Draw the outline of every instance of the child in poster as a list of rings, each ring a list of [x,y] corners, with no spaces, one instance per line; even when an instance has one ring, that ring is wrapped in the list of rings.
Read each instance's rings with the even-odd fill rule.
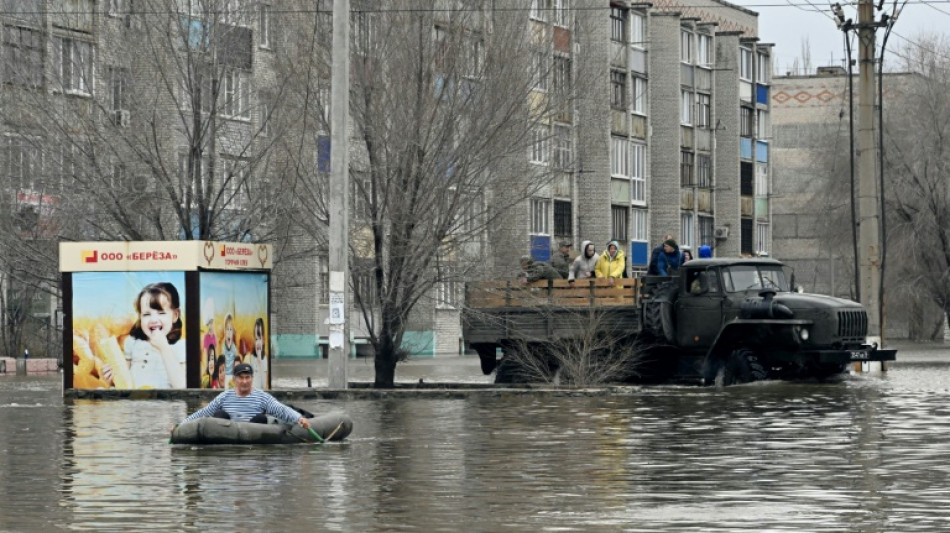
[[[124,344],[124,353],[130,369],[135,388],[186,388],[186,350],[184,342],[177,342],[181,339],[182,327],[179,293],[173,284],[166,282],[157,282],[145,286],[134,301],[134,305],[138,318],[132,327]]]
[[[249,354],[250,358],[249,364],[253,367],[254,387],[261,389],[267,389],[267,373],[268,369],[265,354],[265,345],[264,322],[263,318],[259,317],[255,320],[254,327],[254,345],[253,352]]]
[[[224,323],[224,340],[221,346],[221,352],[225,359],[226,384],[226,388],[230,388],[232,385],[233,366],[241,362],[237,355],[237,348],[235,344],[235,333],[234,318],[232,314],[228,313],[225,318]]]

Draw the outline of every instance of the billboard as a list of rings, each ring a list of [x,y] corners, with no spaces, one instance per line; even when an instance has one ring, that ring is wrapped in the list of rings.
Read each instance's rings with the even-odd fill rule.
[[[60,266],[66,315],[64,322],[64,389],[156,389],[223,388],[232,386],[233,366],[244,361],[254,367],[255,386],[266,390],[270,385],[269,269],[273,266],[271,245],[206,241],[60,242]]]
[[[228,388],[233,386],[232,372],[234,365],[241,363],[250,364],[254,370],[254,387],[264,389],[269,388],[270,361],[269,332],[269,274],[262,272],[203,272],[199,276],[199,290],[201,297],[201,388]]]
[[[185,275],[180,271],[152,271],[148,272],[76,272],[72,279],[72,302],[70,313],[72,324],[72,388],[162,389],[187,387],[186,310]]]

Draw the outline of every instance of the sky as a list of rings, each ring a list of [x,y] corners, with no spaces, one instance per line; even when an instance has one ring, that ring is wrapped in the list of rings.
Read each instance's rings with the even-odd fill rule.
[[[726,0],[759,13],[759,29],[760,43],[774,43],[773,60],[779,73],[783,74],[790,70],[795,59],[802,56],[803,41],[807,38],[811,54],[812,67],[831,65],[843,66],[845,51],[842,31],[838,30],[832,16],[829,1],[811,0]],[[885,71],[895,68],[899,59],[892,52],[899,52],[901,48],[915,45],[923,34],[946,35],[950,30],[946,29],[950,22],[950,0],[909,0],[894,25],[886,46]],[[841,2],[846,17],[857,20],[857,4],[836,0]],[[894,0],[888,0],[883,10],[875,12],[876,19],[880,19],[880,13],[893,13]],[[852,40],[853,57],[857,58],[856,46]],[[884,31],[879,29],[878,36],[879,47]]]

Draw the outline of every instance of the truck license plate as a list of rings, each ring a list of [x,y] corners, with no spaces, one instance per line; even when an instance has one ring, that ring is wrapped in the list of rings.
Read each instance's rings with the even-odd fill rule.
[[[869,356],[866,351],[850,351],[850,358],[852,361],[867,360]]]

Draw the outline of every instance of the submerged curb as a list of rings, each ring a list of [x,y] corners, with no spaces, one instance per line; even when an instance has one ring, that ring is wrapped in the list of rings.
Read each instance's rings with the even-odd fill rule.
[[[448,399],[462,399],[474,397],[484,397],[532,395],[541,395],[566,397],[619,396],[632,395],[642,387],[620,385],[589,388],[574,388],[545,385],[514,385],[442,384],[438,383],[414,384],[397,384],[393,389],[377,389],[366,383],[352,383],[348,389],[320,389],[316,388],[271,390],[267,391],[279,400],[333,399],[351,400],[399,398]],[[179,390],[165,389],[133,390],[71,389],[64,391],[64,399],[121,400],[163,400],[212,399],[222,391],[216,389],[197,389]]]

